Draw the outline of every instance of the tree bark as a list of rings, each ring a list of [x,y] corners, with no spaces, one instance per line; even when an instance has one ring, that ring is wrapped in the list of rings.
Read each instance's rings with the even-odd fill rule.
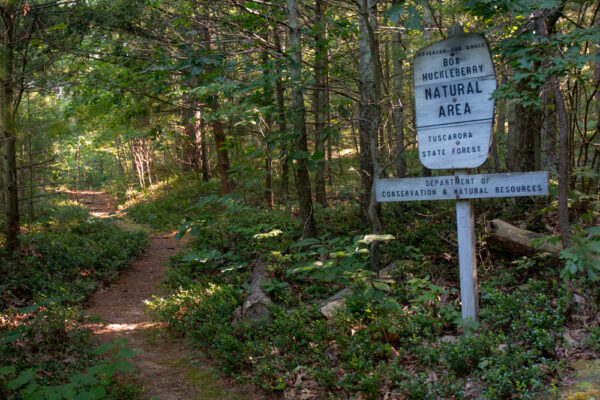
[[[267,264],[259,260],[255,260],[251,264],[252,273],[249,290],[243,304],[234,312],[235,316],[235,321],[239,321],[243,320],[253,322],[257,322],[269,318],[270,314],[267,307],[272,303],[271,299],[265,294],[262,288],[262,283],[267,280]]]
[[[545,235],[519,228],[499,219],[495,219],[488,222],[486,226],[486,233],[489,241],[513,253],[521,255],[532,256],[537,253],[544,252],[558,253],[562,248],[562,246],[546,242],[534,245],[534,241]]]
[[[516,169],[520,171],[535,171],[541,169],[540,158],[540,138],[542,114],[538,106],[532,105],[526,106],[518,102],[515,106],[515,117],[516,133],[518,137],[518,142],[517,152],[518,156]],[[524,93],[531,92],[526,82],[523,82],[518,85],[517,90]]]
[[[15,252],[19,247],[18,237],[20,233],[19,199],[16,154],[16,128],[15,113],[14,64],[16,17],[16,11],[13,3],[7,3],[2,10],[4,25],[2,52],[0,59],[0,78],[2,90],[1,108],[4,151],[4,188],[6,227],[6,238],[5,249],[10,253]]]
[[[317,232],[314,220],[313,210],[311,185],[307,159],[308,153],[307,136],[305,120],[305,109],[303,95],[303,90],[301,72],[302,65],[301,46],[301,40],[298,19],[298,5],[297,0],[287,0],[288,19],[288,23],[290,27],[290,75],[293,87],[292,92],[292,103],[294,119],[293,124],[295,139],[296,153],[302,154],[295,161],[296,188],[299,201],[302,221],[302,237],[304,238],[317,236]]]
[[[229,172],[230,168],[230,164],[225,132],[224,130],[222,121],[217,118],[212,121],[212,127],[215,140],[215,145],[217,153],[217,171],[219,172],[221,184],[221,194],[227,194],[233,192],[233,185],[231,181]],[[204,18],[203,23],[200,27],[200,37],[208,51],[213,50],[213,46],[210,29],[210,22],[208,18]],[[211,109],[214,113],[217,113],[220,107],[219,97],[215,96],[209,100]]]
[[[403,93],[403,63],[402,36],[400,32],[394,32],[392,42],[393,87],[392,98],[393,118],[394,126],[396,134],[395,139],[396,175],[399,179],[406,177],[405,136],[404,138],[404,107],[402,103]],[[395,0],[393,4],[398,4],[400,0]]]
[[[201,152],[202,172],[202,181],[206,183],[210,181],[210,167],[208,159],[208,147],[206,141],[207,141],[206,137],[206,133],[204,129],[204,124],[201,118],[199,122],[200,126],[199,128],[200,130],[200,148]]]
[[[289,157],[289,146],[285,137],[287,134],[287,122],[285,108],[285,97],[284,88],[281,76],[281,70],[278,66],[277,73],[277,77],[275,82],[277,113],[277,123],[279,127],[279,132],[281,139],[281,182],[283,202],[285,202],[289,196],[289,166],[290,162]],[[274,31],[274,35],[276,48],[280,54],[283,54],[283,49],[278,31]]]
[[[201,152],[199,146],[199,134],[200,120],[199,122],[200,113],[194,109],[195,106],[192,100],[188,98],[186,102],[187,103],[182,112],[182,122],[184,126],[184,134],[185,138],[184,143],[184,170],[193,171],[199,174],[201,170]]]
[[[372,16],[371,11],[375,4],[375,0],[361,0],[359,22],[359,104],[358,117],[360,154],[359,155],[361,185],[360,202],[361,214],[368,217],[372,190],[375,174],[371,145],[375,144],[377,152],[377,143],[381,117],[380,96],[380,70],[378,64],[378,47],[371,23]]]
[[[213,133],[215,140],[215,145],[217,153],[218,163],[218,169],[221,180],[221,194],[227,194],[232,192],[233,188],[229,175],[230,165],[225,134],[222,122],[220,119],[215,119],[212,123]],[[213,106],[213,111],[218,110],[218,102],[217,105]]]
[[[364,198],[360,206],[366,206],[366,212],[372,233],[381,234],[382,226],[380,215],[380,206],[376,201],[374,180],[380,176],[382,171],[379,162],[378,138],[381,121],[381,70],[377,39],[375,35],[376,17],[376,0],[362,0],[360,8],[359,29],[359,90],[360,94],[359,113],[359,122],[361,150],[360,158],[361,164],[361,178]],[[370,266],[372,270],[378,269],[378,241],[373,241],[370,246]]]
[[[563,249],[570,246],[570,227],[568,209],[569,167],[569,125],[567,109],[563,95],[559,85],[558,78],[554,75],[549,76],[549,85],[552,90],[558,119],[559,131],[559,155],[558,178],[559,182],[558,193],[558,216]],[[534,12],[534,16],[538,35],[549,38],[551,30],[553,32],[557,17],[552,16],[550,26],[548,26],[547,19],[549,16],[542,10]],[[548,61],[544,62],[544,67],[548,68],[552,66],[552,61]]]
[[[314,28],[315,56],[314,68],[315,82],[315,89],[313,93],[313,109],[315,120],[315,150],[322,158],[318,159],[316,164],[315,185],[315,192],[316,202],[322,205],[324,208],[327,207],[326,190],[325,163],[325,143],[327,124],[327,107],[326,100],[327,98],[328,54],[326,42],[326,28],[325,13],[326,5],[324,0],[315,0],[315,21],[316,27]]]

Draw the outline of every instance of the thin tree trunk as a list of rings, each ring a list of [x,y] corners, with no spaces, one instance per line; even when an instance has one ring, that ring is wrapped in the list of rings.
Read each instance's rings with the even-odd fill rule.
[[[218,169],[221,180],[221,194],[227,194],[232,192],[233,188],[229,175],[230,163],[226,143],[226,137],[221,120],[219,119],[215,119],[212,124],[214,137],[215,137],[215,144],[217,152],[218,162]],[[214,110],[218,109],[218,104]]]
[[[405,136],[404,138],[404,107],[402,103],[403,91],[403,62],[402,37],[400,32],[394,32],[392,42],[393,85],[392,99],[393,117],[395,132],[396,177],[401,178],[406,177]],[[393,3],[398,4],[398,0]]]
[[[555,105],[558,118],[559,134],[559,155],[558,178],[559,182],[558,193],[558,216],[563,248],[570,247],[570,238],[568,206],[569,172],[569,129],[568,114],[565,101],[559,84],[558,79],[554,74],[549,77],[549,83],[553,92]],[[546,20],[547,16],[543,10],[534,12],[537,34],[549,38],[550,36],[550,31],[554,31],[554,24],[557,20],[553,18],[549,26]],[[552,61],[547,61],[543,64],[545,68],[551,67]]]
[[[499,174],[500,170],[500,161],[498,151],[498,144],[499,140],[505,141],[506,137],[506,120],[507,114],[506,99],[497,99],[497,123],[495,136],[492,140],[492,154],[494,165],[494,171]],[[505,74],[502,74],[501,83],[505,81]]]
[[[559,222],[563,248],[566,248],[570,246],[569,216],[568,205],[569,161],[568,149],[569,147],[568,135],[569,129],[567,111],[563,95],[556,76],[552,76],[551,80],[558,117],[559,123],[559,165],[558,172],[559,184],[558,191],[559,213]]]
[[[305,121],[305,109],[303,97],[303,92],[301,72],[302,65],[301,46],[301,40],[298,22],[298,5],[297,0],[287,0],[288,17],[288,21],[290,28],[290,75],[293,86],[292,93],[292,103],[294,118],[293,125],[296,138],[296,151],[303,154],[308,154],[307,135]],[[316,227],[314,221],[311,186],[307,159],[305,155],[295,160],[295,167],[297,194],[299,199],[302,222],[302,238],[315,237],[317,233]]]
[[[315,78],[315,90],[313,93],[313,110],[315,118],[315,150],[320,156],[316,164],[315,185],[315,190],[316,202],[327,208],[325,170],[325,143],[327,124],[327,107],[326,103],[328,89],[327,84],[328,67],[327,48],[325,41],[326,24],[325,17],[325,11],[326,5],[324,0],[315,0],[315,23],[316,27],[314,28],[315,56],[314,70]]]
[[[372,233],[379,234],[383,231],[380,216],[380,206],[376,201],[374,179],[380,177],[382,171],[379,162],[378,138],[381,121],[381,70],[377,39],[375,35],[376,19],[376,0],[362,0],[360,9],[359,30],[359,53],[360,62],[359,67],[360,115],[359,128],[360,126],[361,153],[360,157],[363,177],[363,191],[365,191],[366,212],[371,228]],[[370,246],[370,266],[372,270],[378,270],[378,241],[373,241]]]
[[[378,52],[374,52],[377,46],[372,46],[369,30],[370,26],[370,8],[372,0],[361,0],[359,23],[359,107],[358,119],[360,152],[359,157],[361,185],[360,201],[361,215],[368,219],[371,194],[375,174],[371,150],[371,137],[378,138],[381,113],[379,99],[379,90],[377,83],[376,70],[374,57],[378,57]]]
[[[204,127],[203,119],[199,118],[200,128],[200,147],[201,151],[202,171],[202,181],[206,183],[210,180],[210,167],[208,159],[208,147],[206,141],[207,141],[206,134]]]
[[[285,96],[283,83],[280,75],[281,71],[279,65],[277,68],[277,77],[275,82],[277,113],[277,122],[279,129],[280,137],[284,138],[287,133],[287,122],[285,110]],[[283,202],[285,203],[289,195],[289,160],[288,141],[284,139],[281,141],[281,148],[280,152],[281,156],[281,181]],[[280,37],[278,31],[275,31],[274,36],[276,48],[280,54],[283,54],[283,50]]]
[[[233,185],[229,174],[230,164],[225,133],[222,120],[217,118],[212,121],[212,127],[215,140],[215,145],[217,153],[217,171],[219,172],[221,183],[221,194],[227,194],[233,192]],[[199,36],[205,47],[206,51],[213,51],[213,46],[210,29],[210,21],[208,18],[204,18],[201,25],[199,26],[200,34]],[[216,114],[220,108],[220,103],[218,97],[215,96],[210,103],[211,110]]]
[[[16,135],[14,87],[14,41],[16,17],[16,11],[13,3],[8,3],[2,10],[4,25],[2,57],[0,57],[0,78],[2,89],[1,111],[5,161],[4,170],[6,222],[6,239],[5,248],[10,254],[19,248],[20,219],[19,210],[17,166],[16,159]]]
[[[201,164],[201,157],[199,147],[199,121],[197,118],[197,112],[193,109],[194,105],[191,99],[187,98],[186,105],[182,112],[182,122],[184,126],[184,148],[183,169],[189,171],[193,171],[200,174]]]

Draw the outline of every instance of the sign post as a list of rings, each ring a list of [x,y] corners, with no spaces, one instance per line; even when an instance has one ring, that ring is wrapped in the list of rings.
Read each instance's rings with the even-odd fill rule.
[[[458,244],[459,273],[460,281],[461,307],[463,320],[471,319],[476,321],[479,309],[478,298],[477,271],[475,240],[474,213],[471,199],[458,199],[456,203],[457,234]]]
[[[455,199],[456,205],[459,267],[462,317],[465,321],[478,319],[478,299],[474,218],[472,198],[482,198],[548,195],[548,172],[539,172],[508,174],[489,174],[469,175],[469,169],[481,166],[488,156],[491,143],[494,114],[494,101],[491,96],[496,87],[496,78],[488,44],[482,35],[474,33],[463,34],[460,26],[447,38],[417,51],[413,64],[415,99],[415,110],[419,158],[422,164],[431,169],[450,169],[454,171],[454,176],[443,176],[397,179],[379,179],[375,181],[376,198],[377,202]]]

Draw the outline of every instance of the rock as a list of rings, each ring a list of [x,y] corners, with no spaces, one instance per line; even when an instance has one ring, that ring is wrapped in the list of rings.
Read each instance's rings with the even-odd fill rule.
[[[450,335],[446,335],[441,337],[436,341],[439,343],[452,343],[452,344],[456,343],[458,337]]]
[[[337,311],[344,306],[345,301],[344,297],[350,294],[350,290],[347,288],[338,292],[323,302],[320,308],[321,313],[327,320],[331,320],[334,318]]]
[[[580,304],[584,304],[585,302],[585,298],[577,294],[574,294],[573,298],[574,302]]]

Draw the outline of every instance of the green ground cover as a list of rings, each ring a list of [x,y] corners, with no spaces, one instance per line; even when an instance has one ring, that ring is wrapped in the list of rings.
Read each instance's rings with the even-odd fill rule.
[[[130,378],[119,375],[118,371],[132,371],[132,365],[126,360],[134,355],[124,342],[107,344],[95,349],[90,330],[83,325],[89,321],[80,305],[94,291],[112,281],[130,261],[140,255],[147,243],[146,234],[138,231],[128,232],[121,229],[111,220],[103,221],[91,218],[83,207],[67,201],[54,201],[46,205],[46,215],[30,227],[23,238],[24,248],[19,257],[11,259],[2,256],[4,274],[0,278],[0,399],[131,399],[139,397],[139,388]]]
[[[530,398],[557,393],[562,377],[569,373],[568,361],[582,352],[591,356],[598,355],[598,324],[595,319],[600,290],[586,274],[575,274],[564,280],[563,262],[549,254],[527,259],[514,256],[479,241],[481,317],[477,325],[466,327],[461,323],[454,237],[454,211],[452,202],[397,204],[383,208],[386,233],[396,237],[381,244],[381,266],[394,264],[389,277],[382,278],[369,271],[364,228],[355,203],[340,199],[329,209],[316,209],[316,217],[323,236],[299,241],[299,228],[286,209],[257,207],[237,196],[217,197],[212,187],[205,187],[188,210],[181,232],[191,236],[190,247],[172,260],[167,283],[174,293],[166,298],[155,298],[151,305],[157,318],[189,336],[195,345],[209,354],[225,373],[253,382],[270,391],[285,392],[288,397],[308,392],[322,398],[345,398],[359,394],[372,400],[393,394],[410,399],[467,398]],[[267,263],[269,280],[262,287],[272,300],[270,319],[259,323],[234,322],[235,309],[242,303],[248,289],[249,265],[257,258]],[[318,303],[344,288],[351,288],[343,306],[331,321],[322,317]],[[505,215],[518,215],[533,204],[495,201]],[[539,214],[526,223],[534,226],[541,223]],[[480,202],[478,215],[489,213]],[[597,237],[591,235],[590,240],[597,244]],[[568,339],[579,334],[577,341]]]

